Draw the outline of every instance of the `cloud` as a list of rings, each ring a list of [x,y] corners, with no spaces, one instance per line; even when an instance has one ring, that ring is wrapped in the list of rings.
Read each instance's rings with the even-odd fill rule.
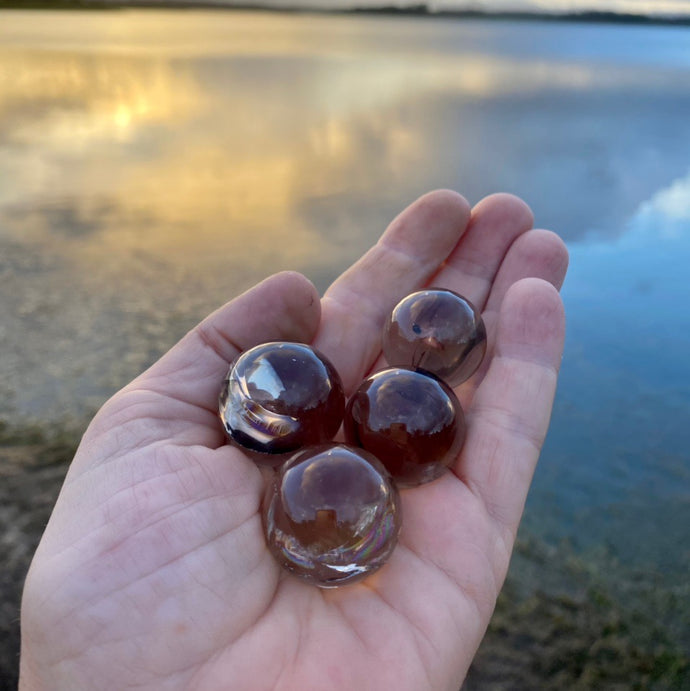
[[[532,9],[536,10],[554,12],[593,11],[608,11],[622,13],[644,14],[653,16],[664,15],[690,15],[690,3],[686,0],[516,0],[515,5],[528,10]],[[490,7],[492,2],[485,2],[483,6]]]

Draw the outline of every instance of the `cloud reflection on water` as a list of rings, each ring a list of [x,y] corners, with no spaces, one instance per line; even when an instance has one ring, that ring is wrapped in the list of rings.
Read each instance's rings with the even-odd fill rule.
[[[690,170],[643,200],[626,223],[626,232],[615,238],[602,237],[571,248],[571,269],[563,292],[568,311],[568,334],[557,400],[544,457],[553,461],[542,465],[535,479],[534,495],[541,504],[535,515],[549,515],[554,520],[551,525],[537,519],[530,527],[550,537],[564,529],[580,547],[590,547],[608,539],[614,546],[616,558],[654,570],[663,562],[666,576],[686,580],[688,555],[672,556],[675,549],[685,538],[689,505],[687,488],[690,481],[687,451],[690,445],[690,427],[684,423],[690,415],[690,383],[687,354],[690,350],[690,312],[687,307],[690,254]],[[638,539],[638,525],[653,534],[660,515],[672,516],[651,542]]]
[[[0,241],[18,297],[9,298],[13,324],[5,330],[6,352],[18,353],[8,377],[18,407],[36,399],[19,382],[40,391],[46,377],[23,355],[23,323],[33,313],[43,343],[56,342],[50,311],[58,312],[64,334],[74,327],[82,340],[65,347],[61,387],[80,381],[70,362],[103,347],[114,357],[128,351],[129,363],[117,376],[131,376],[165,344],[166,313],[180,317],[173,334],[225,298],[274,271],[291,267],[307,272],[321,287],[373,242],[387,222],[405,204],[431,187],[459,188],[472,201],[500,188],[522,195],[533,205],[539,223],[557,229],[569,240],[618,236],[642,199],[686,172],[689,149],[678,139],[690,107],[690,76],[677,65],[642,65],[615,54],[615,46],[627,45],[615,29],[429,21],[194,12],[5,14],[0,53]],[[39,288],[22,270],[28,251],[50,256],[54,267]],[[110,340],[86,326],[108,319],[98,315],[99,301],[110,309]],[[655,30],[635,34],[641,41],[657,40]],[[141,340],[151,322],[158,323],[156,334]],[[605,62],[595,59],[597,41]],[[49,26],[35,20],[50,16]]]

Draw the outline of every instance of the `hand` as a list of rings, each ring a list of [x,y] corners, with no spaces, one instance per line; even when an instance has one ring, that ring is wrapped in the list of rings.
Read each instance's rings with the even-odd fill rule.
[[[470,210],[463,197],[443,190],[425,195],[396,218],[374,248],[337,279],[320,302],[313,286],[298,273],[274,275],[212,314],[153,366],[105,404],[85,433],[27,577],[22,608],[21,689],[208,689],[383,690],[458,689],[486,629],[506,573],[521,513],[549,420],[563,344],[564,318],[558,291],[566,272],[567,254],[561,239],[547,231],[530,230],[533,215],[522,201],[507,195],[493,195]],[[403,524],[399,542],[388,564],[362,583],[324,591],[282,573],[266,550],[261,525],[262,472],[237,449],[226,444],[216,412],[217,395],[229,363],[240,350],[271,339],[311,342],[334,362],[349,394],[368,371],[382,367],[380,333],[385,317],[400,297],[425,285],[450,287],[482,309],[489,336],[489,350],[481,370],[457,391],[467,413],[468,437],[452,471],[433,483],[402,492]]]

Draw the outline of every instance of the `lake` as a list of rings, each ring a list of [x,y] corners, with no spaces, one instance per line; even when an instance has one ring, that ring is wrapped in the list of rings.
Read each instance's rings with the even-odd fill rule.
[[[663,592],[669,598],[649,606],[679,636],[689,630],[688,597],[690,497],[690,28],[369,16],[335,16],[238,12],[135,10],[98,12],[0,12],[0,418],[17,425],[30,419],[80,425],[110,393],[137,374],[210,310],[269,274],[287,268],[303,271],[321,290],[372,243],[398,210],[429,189],[450,186],[473,202],[498,189],[522,196],[533,208],[537,225],[558,231],[571,249],[571,267],[563,292],[568,318],[567,342],[552,426],[528,503],[522,534],[568,553],[624,584],[621,597]]]

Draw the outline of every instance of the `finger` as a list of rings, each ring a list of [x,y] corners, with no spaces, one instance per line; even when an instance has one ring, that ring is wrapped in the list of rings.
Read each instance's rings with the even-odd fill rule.
[[[441,269],[431,282],[433,286],[446,288],[456,291],[471,301],[478,310],[482,311],[497,273],[507,252],[517,237],[529,230],[533,223],[533,214],[525,202],[513,195],[500,193],[485,198],[474,207],[468,228],[462,239]]]
[[[558,288],[562,285],[568,262],[568,253],[564,243],[554,232],[543,230],[529,230],[525,232],[520,231],[504,255],[496,274],[486,306],[482,315],[487,329],[487,351],[482,365],[472,378],[461,387],[459,395],[463,407],[468,403],[474,390],[484,376],[489,363],[495,337],[495,327],[500,306],[506,292],[511,285],[522,278],[532,277],[541,278],[551,283]],[[380,358],[372,369],[377,370],[387,366],[384,358]],[[519,231],[519,226],[514,226],[511,232]],[[457,277],[457,274],[449,273],[448,278]],[[454,289],[460,293],[455,284]]]
[[[547,281],[560,291],[568,266],[568,250],[562,239],[555,232],[539,229],[535,229],[518,236],[509,249],[497,273],[483,312],[498,312],[508,289],[519,280],[530,277],[537,277]]]
[[[381,330],[388,313],[401,297],[425,284],[452,251],[465,230],[470,214],[469,206],[462,196],[447,190],[440,190],[425,195],[411,205],[394,220],[374,247],[332,284],[322,300],[322,326],[314,344],[332,360],[341,375],[346,391],[350,392],[369,368],[380,351]]]
[[[568,266],[568,251],[565,244],[557,234],[546,230],[531,230],[517,237],[506,254],[497,273],[482,316],[487,330],[487,350],[481,366],[469,381],[465,383],[461,389],[461,401],[467,403],[473,392],[483,379],[490,364],[495,342],[496,332],[500,308],[507,292],[512,285],[522,279],[532,277],[542,279],[550,283],[558,290],[562,286]]]
[[[154,384],[162,390],[200,406],[211,402],[215,407],[215,397],[230,362],[242,351],[261,343],[276,340],[303,342],[311,341],[317,329],[320,317],[319,296],[312,283],[298,272],[282,272],[268,278],[219,309],[204,320],[143,375],[149,385]]]
[[[530,277],[512,285],[505,295],[500,311],[495,354],[485,378],[477,391],[467,415],[468,435],[455,471],[458,476],[483,502],[508,545],[512,545],[532,477],[549,423],[564,340],[564,316],[561,298],[552,284]]]
[[[270,277],[214,312],[192,330],[164,356],[114,398],[108,407],[111,411],[132,401],[132,394],[137,392],[137,413],[141,418],[147,415],[148,407],[158,406],[161,411],[161,396],[166,397],[165,406],[167,422],[175,436],[186,429],[181,423],[205,423],[212,432],[212,437],[194,440],[200,444],[223,440],[217,417],[217,401],[222,382],[230,363],[239,352],[260,343],[275,340],[311,342],[317,329],[320,316],[319,296],[314,287],[303,275],[293,272],[283,272]]]

